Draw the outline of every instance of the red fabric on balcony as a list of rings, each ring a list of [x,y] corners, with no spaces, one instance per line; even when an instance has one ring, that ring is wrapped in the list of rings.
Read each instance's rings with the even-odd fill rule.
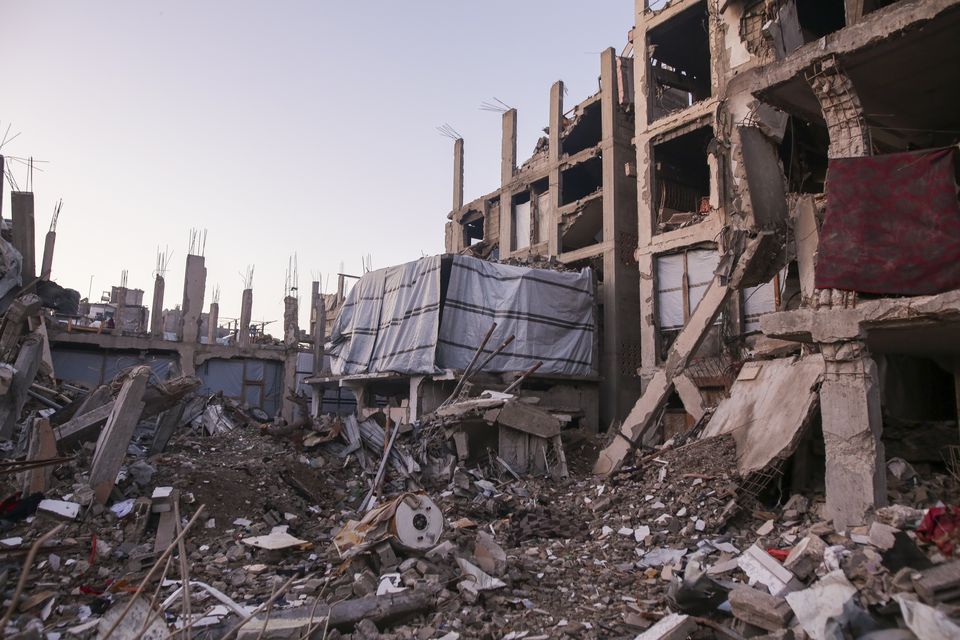
[[[827,207],[817,258],[815,283],[817,288],[832,288],[877,294],[926,295],[960,288],[960,205],[958,201],[954,164],[956,147],[864,157],[832,159],[829,164],[826,187]]]

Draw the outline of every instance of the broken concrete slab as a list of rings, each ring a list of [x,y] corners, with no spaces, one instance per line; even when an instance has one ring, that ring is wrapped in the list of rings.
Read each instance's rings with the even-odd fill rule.
[[[774,596],[754,588],[740,586],[733,589],[728,596],[733,616],[742,621],[769,631],[775,631],[786,627],[788,622],[793,616],[793,612],[786,600],[782,597]]]
[[[506,572],[507,566],[507,558],[506,553],[500,545],[496,543],[492,535],[482,530],[478,531],[473,551],[476,564],[484,571],[492,575],[501,576]]]
[[[85,413],[76,415],[66,422],[54,429],[54,436],[58,442],[71,441],[80,442],[93,439],[93,435],[97,433],[100,427],[105,424],[111,413],[114,405],[112,400]]]
[[[917,594],[929,605],[935,605],[942,601],[945,593],[951,600],[955,599],[960,587],[960,560],[953,560],[925,570],[912,578],[913,586]]]
[[[536,407],[517,400],[512,400],[507,402],[498,410],[487,411],[484,415],[485,420],[545,439],[553,438],[560,433],[560,421],[549,413]]]
[[[801,358],[784,358],[752,363],[749,376],[745,375],[746,366],[731,388],[729,397],[722,401],[707,425],[701,437],[706,438],[728,433],[732,434],[737,444],[737,464],[741,475],[767,468],[774,460],[786,458],[793,453],[818,405],[817,389],[824,372],[824,360],[818,353]]]
[[[675,613],[671,613],[660,620],[655,624],[645,631],[637,636],[634,640],[684,640],[698,628],[696,621],[688,615]]]
[[[801,580],[806,580],[813,576],[817,568],[822,564],[827,545],[821,538],[815,535],[808,535],[799,542],[790,552],[784,562],[784,567],[791,571]]]
[[[759,583],[766,587],[771,595],[778,596],[800,588],[802,584],[791,571],[787,569],[755,543],[738,558],[739,567],[748,575],[752,583]]]
[[[100,504],[105,504],[113,488],[119,471],[127,452],[127,448],[141,414],[143,406],[142,398],[151,373],[150,367],[142,366],[134,369],[124,383],[115,401],[105,426],[98,439],[91,466],[89,485],[94,491],[96,499]]]

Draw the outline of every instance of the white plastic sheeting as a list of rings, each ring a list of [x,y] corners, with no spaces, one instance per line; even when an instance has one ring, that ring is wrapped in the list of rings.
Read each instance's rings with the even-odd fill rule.
[[[516,340],[484,370],[494,372],[523,370],[542,360],[541,372],[584,376],[593,373],[594,324],[592,275],[589,269],[582,272],[559,272],[497,264],[465,256],[434,257],[365,274],[350,293],[333,327],[329,349],[333,354],[331,369],[336,376],[372,373],[431,374],[443,369],[464,370],[493,322],[498,326],[488,345],[489,354],[511,334]],[[441,309],[441,264],[449,265],[450,274]]]
[[[702,299],[718,265],[720,256],[717,251],[710,249],[695,249],[682,253],[661,255],[656,257],[657,295],[658,318],[661,330],[667,331],[681,329],[684,325],[684,311],[683,278],[685,272],[688,280],[689,313],[692,314]]]
[[[776,310],[775,289],[777,278],[769,282],[757,286],[744,289],[742,293],[743,300],[744,332],[754,332],[760,330],[760,316]],[[785,268],[779,273],[780,293],[782,297],[785,285],[787,272]]]
[[[524,249],[530,245],[531,229],[531,202],[526,202],[513,205],[513,231],[515,242],[514,250]]]

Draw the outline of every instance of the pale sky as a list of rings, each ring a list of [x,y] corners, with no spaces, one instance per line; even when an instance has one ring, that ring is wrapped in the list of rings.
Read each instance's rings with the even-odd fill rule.
[[[86,296],[93,276],[92,299],[119,282],[122,269],[129,270],[128,286],[145,290],[145,304],[151,303],[157,247],[169,247],[173,255],[167,275],[165,307],[171,308],[182,299],[183,267],[191,228],[206,229],[207,307],[215,284],[221,287],[221,318],[238,316],[243,270],[254,264],[254,320],[281,320],[286,266],[292,253],[298,255],[302,326],[306,326],[311,274],[330,274],[327,292],[335,290],[337,270],[360,274],[364,255],[378,268],[442,252],[444,224],[451,205],[453,143],[435,130],[447,122],[466,139],[466,201],[498,188],[500,167],[500,115],[478,109],[496,97],[519,110],[519,158],[529,156],[548,118],[549,88],[558,78],[566,81],[568,108],[597,90],[601,51],[609,45],[621,51],[633,22],[633,0],[437,0],[325,2],[4,0],[0,6],[0,132],[20,133],[0,153],[43,160],[34,172],[38,261],[55,202],[63,198],[52,278]],[[20,187],[25,187],[26,169],[12,165]],[[9,219],[9,184],[4,185],[3,215]],[[279,321],[266,330],[282,332]]]

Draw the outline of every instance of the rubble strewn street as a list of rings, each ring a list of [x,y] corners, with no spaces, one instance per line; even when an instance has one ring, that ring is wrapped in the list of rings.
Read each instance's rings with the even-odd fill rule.
[[[83,136],[83,159],[64,151],[84,213],[70,220],[69,268],[53,270],[61,199],[39,249],[33,175],[49,161],[12,155],[9,121],[0,142],[0,637],[18,640],[710,640],[960,640],[960,0],[633,0],[632,25],[616,26],[622,46],[598,51],[599,69],[577,68],[588,94],[571,104],[569,86],[552,76],[559,46],[576,55],[595,48],[592,20],[607,19],[608,3],[277,3],[119,3],[109,0],[52,12],[23,2],[2,10],[0,45],[18,47],[5,68],[4,106],[44,121],[41,149],[72,149],[57,114],[103,119],[110,127]],[[465,200],[465,140],[450,123],[430,127],[453,143],[452,197],[424,233],[415,211],[432,200],[430,147],[409,133],[496,80],[518,105],[542,84],[546,121],[531,127],[499,97],[479,105],[499,120],[498,175],[493,191]],[[220,277],[236,269],[207,260],[207,229],[190,228],[180,296],[169,302],[167,228],[185,218],[213,226],[243,282],[221,302]],[[123,265],[118,286],[94,290],[94,260],[142,259],[158,235],[150,305]],[[269,290],[254,308],[254,259],[268,260],[266,280],[278,282],[276,241],[291,246],[281,296]],[[173,123],[188,133],[176,149],[155,132]],[[330,267],[346,253],[361,254],[361,270]],[[390,264],[374,269],[371,251],[386,247]],[[299,287],[304,246],[311,292]],[[510,61],[501,74],[481,67],[496,58]],[[534,151],[524,160],[517,146],[530,133]],[[55,64],[56,83],[31,71]],[[120,220],[88,208],[123,209]],[[512,54],[537,47],[528,65]]]
[[[728,436],[672,442],[640,454],[616,476],[600,480],[586,473],[601,443],[584,433],[567,432],[565,445],[572,472],[569,477],[517,477],[501,464],[451,464],[448,479],[391,473],[392,481],[420,485],[390,506],[423,495],[443,513],[439,541],[411,546],[398,506],[358,553],[347,553],[335,542],[350,521],[358,520],[374,464],[365,472],[355,452],[343,455],[350,438],[334,416],[292,430],[259,423],[222,398],[184,397],[195,408],[161,453],[149,455],[149,418],[141,420],[107,504],[99,503],[88,481],[96,442],[89,439],[52,464],[41,494],[18,493],[15,473],[4,473],[5,495],[20,496],[4,503],[2,553],[7,637],[101,637],[120,618],[115,637],[137,637],[136,624],[198,637],[283,638],[302,637],[475,638],[587,638],[674,637],[658,631],[666,622],[699,637],[856,637],[868,630],[899,628],[921,629],[934,623],[948,631],[960,600],[960,561],[953,558],[954,537],[923,533],[922,523],[942,511],[942,529],[953,512],[933,506],[960,502],[960,485],[952,475],[891,460],[891,506],[878,509],[872,525],[839,533],[822,517],[823,493],[788,494],[774,473],[766,487],[738,476],[734,439]],[[213,408],[223,425],[211,431],[207,418]],[[339,436],[316,445],[312,441],[333,429]],[[18,589],[18,572],[26,570],[30,580]],[[364,454],[375,461],[376,447],[363,445]],[[412,432],[396,443],[413,448]],[[122,618],[117,616],[131,601],[138,604]],[[184,597],[181,580],[191,582],[189,597]]]

